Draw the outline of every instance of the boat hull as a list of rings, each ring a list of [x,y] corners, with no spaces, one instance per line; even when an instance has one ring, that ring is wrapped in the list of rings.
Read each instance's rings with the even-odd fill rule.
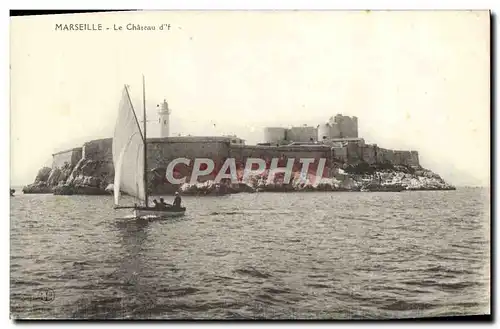
[[[401,192],[405,190],[406,189],[403,185],[399,184],[385,184],[379,185],[373,184],[369,184],[365,186],[364,186],[359,190],[362,192]]]
[[[168,208],[168,209],[143,208],[135,208],[134,211],[134,216],[137,218],[149,216],[152,216],[164,218],[170,218],[179,217],[184,215],[186,210],[185,208],[175,209]]]

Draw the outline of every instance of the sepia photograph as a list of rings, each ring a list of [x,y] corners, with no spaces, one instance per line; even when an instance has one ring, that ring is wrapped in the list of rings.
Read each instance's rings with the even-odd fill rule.
[[[10,319],[15,320],[312,320],[491,319],[491,199],[491,11],[485,10],[182,10],[114,11],[9,14],[10,148]]]

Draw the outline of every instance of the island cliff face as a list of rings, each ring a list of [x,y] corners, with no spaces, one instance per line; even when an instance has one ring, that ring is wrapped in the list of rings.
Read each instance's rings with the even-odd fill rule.
[[[52,168],[45,167],[39,170],[34,183],[23,188],[23,193],[51,193],[65,195],[77,194],[96,195],[108,194],[106,187],[114,181],[114,168],[112,160],[112,139],[101,139],[92,141],[84,144],[82,148],[77,148],[53,154],[53,159]]]
[[[185,194],[205,194],[212,195],[243,192],[276,191],[314,191],[318,190],[339,191],[420,190],[440,190],[455,189],[438,175],[420,166],[417,151],[397,151],[380,148],[376,145],[367,145],[361,140],[340,144],[325,145],[269,146],[233,144],[230,137],[169,137],[158,139],[148,139],[148,189],[151,195],[163,195],[181,191]],[[39,170],[34,183],[23,188],[23,193],[85,194],[92,195],[111,194],[114,177],[114,170],[112,158],[112,138],[89,141],[81,147],[54,154],[52,168],[45,167]],[[249,182],[234,184],[226,183],[214,184],[215,173],[198,178],[197,184],[172,185],[166,181],[165,174],[167,166],[173,159],[182,157],[193,160],[197,158],[208,158],[214,161],[218,167],[228,158],[234,158],[238,164],[244,163],[249,158],[271,159],[278,158],[282,160],[308,158],[316,159],[325,158],[327,162],[322,177],[312,182],[308,180],[302,181],[295,170],[291,182],[286,184],[276,181],[270,184],[266,183],[267,173],[255,176]],[[189,178],[191,168],[181,167],[177,173]]]

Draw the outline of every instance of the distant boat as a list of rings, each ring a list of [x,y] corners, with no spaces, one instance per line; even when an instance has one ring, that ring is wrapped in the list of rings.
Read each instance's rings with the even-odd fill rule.
[[[369,183],[361,187],[360,191],[363,192],[400,192],[405,190],[406,189],[402,184],[396,183],[385,183],[379,184]]]
[[[10,191],[10,196],[14,196],[15,191],[16,190],[11,188]]]
[[[148,202],[147,177],[146,117],[145,100],[145,85],[143,76],[143,111],[144,118],[143,135],[129,95],[128,87],[125,85],[123,90],[119,108],[118,118],[115,127],[112,150],[113,154],[113,162],[115,170],[114,185],[114,193],[115,209],[119,209],[128,208],[132,209],[136,218],[147,216],[163,217],[175,217],[185,215],[186,208],[182,207],[174,207],[170,205],[162,208],[151,207]],[[125,206],[119,205],[121,191],[140,200],[141,205]]]

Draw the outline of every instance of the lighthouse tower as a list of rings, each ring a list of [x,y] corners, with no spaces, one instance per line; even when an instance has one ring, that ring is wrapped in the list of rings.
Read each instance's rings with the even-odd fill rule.
[[[169,137],[169,116],[171,112],[171,111],[168,106],[168,104],[165,99],[162,104],[157,106],[159,107],[158,111],[160,128],[160,138]]]

